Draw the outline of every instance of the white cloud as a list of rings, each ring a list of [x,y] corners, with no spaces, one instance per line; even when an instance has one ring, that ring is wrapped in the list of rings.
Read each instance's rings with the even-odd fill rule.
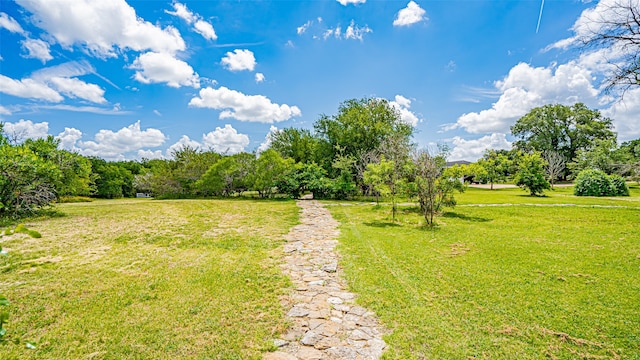
[[[312,39],[321,39],[326,40],[329,38],[358,40],[362,41],[365,34],[374,32],[368,25],[361,26],[354,23],[356,22],[352,19],[349,26],[343,31],[343,30],[340,24],[336,25],[335,27],[323,28],[319,26],[313,28],[315,29]],[[301,35],[307,32],[310,27],[315,23],[310,19],[308,22],[297,28],[298,35]],[[320,17],[317,19],[318,25],[322,25],[323,21]]]
[[[103,95],[105,91],[95,84],[90,84],[76,78],[53,77],[49,81],[58,91],[69,97],[75,97],[87,100],[95,103],[102,104],[107,102]]]
[[[31,74],[31,78],[40,82],[44,82],[53,77],[75,77],[95,73],[94,67],[87,61],[70,61],[61,64],[40,69]]]
[[[250,121],[255,122],[270,123],[288,120],[292,117],[301,115],[301,111],[297,106],[281,105],[272,103],[270,99],[262,95],[246,95],[237,91],[222,87],[216,89],[208,87],[200,90],[199,97],[193,97],[189,103],[189,106],[204,108],[210,108],[218,110],[223,109],[228,109],[221,112],[219,119],[234,118],[241,121]]]
[[[274,134],[276,134],[279,130],[278,128],[272,125],[271,124],[269,132],[266,134],[265,139],[260,145],[257,149],[256,151],[258,154],[261,153],[270,148],[271,144],[272,143]]]
[[[337,0],[337,2],[338,2],[344,6],[347,6],[348,4],[352,4],[356,5],[359,4],[363,4],[367,1],[365,0]]]
[[[61,102],[64,98],[59,93],[42,83],[29,78],[20,80],[15,80],[0,74],[0,92],[18,97],[49,101],[54,102]]]
[[[618,141],[627,141],[640,138],[640,88],[634,88],[636,89],[628,90],[625,94],[624,99],[614,103],[608,108],[602,111],[602,114],[607,117],[611,118],[615,129],[618,133]]]
[[[91,113],[105,115],[127,115],[132,113],[130,111],[122,110],[117,103],[112,108],[107,108],[91,106],[76,106],[61,104],[56,105],[41,105],[33,106],[34,109],[46,109],[66,111]]]
[[[28,52],[22,57],[29,58],[34,58],[40,60],[43,64],[47,61],[53,59],[50,53],[49,44],[42,40],[36,39],[26,39],[21,41],[23,49]]]
[[[136,14],[135,9],[122,0],[101,1],[85,0],[66,1],[62,0],[16,0],[20,5],[33,14],[35,24],[46,31],[59,43],[65,47],[71,47],[77,45],[93,54],[104,57],[116,57],[118,50],[130,49],[136,51],[151,50],[157,52],[173,53],[184,50],[187,46],[177,30],[170,26],[163,29],[142,19]]]
[[[224,67],[231,71],[239,71],[246,70],[253,71],[256,64],[256,60],[253,53],[249,50],[236,49],[232,52],[227,52],[225,57],[222,58],[221,62]]]
[[[298,27],[297,28],[297,34],[300,35],[306,32],[308,28],[312,25],[313,22],[310,20],[304,24]]]
[[[114,132],[110,130],[100,130],[94,137],[95,141],[78,141],[78,147],[83,155],[88,156],[98,156],[107,160],[121,160],[125,158],[125,154],[131,152],[136,152],[141,149],[157,147],[162,145],[166,141],[166,137],[160,130],[151,128],[145,130],[141,130],[140,121],[128,126]]]
[[[264,74],[260,73],[256,73],[255,75],[255,79],[256,83],[260,83],[265,81],[265,77]]]
[[[1,105],[0,106],[0,115],[11,115],[12,113],[9,109]]]
[[[186,21],[189,25],[190,24],[197,20],[197,16],[193,13],[183,4],[173,1],[172,5],[175,11],[171,12],[172,11],[165,10],[166,13],[179,17]]]
[[[165,53],[147,52],[139,56],[133,63],[131,68],[137,70],[134,76],[135,79],[145,84],[154,83],[165,83],[169,86],[176,88],[183,86],[191,86],[195,88],[200,88],[200,82],[199,76],[190,65],[183,61],[176,58],[169,54]]]
[[[4,12],[0,12],[0,28],[4,28],[13,33],[25,34],[25,32],[17,21]]]
[[[3,125],[3,132],[8,135],[9,139],[14,139],[20,142],[25,140],[29,138],[31,139],[46,138],[48,135],[48,122],[34,123],[30,120],[20,119],[17,123],[5,122]]]
[[[216,40],[217,36],[213,27],[211,24],[203,20],[199,20],[195,22],[194,26],[194,30],[201,35],[206,39],[211,40]]]
[[[226,124],[224,128],[218,127],[213,131],[203,135],[203,143],[206,147],[211,148],[218,153],[231,154],[242,152],[249,143],[250,141],[248,136],[244,134],[239,134],[230,124]]]
[[[82,133],[79,129],[65,127],[64,131],[57,135],[56,137],[60,142],[60,147],[70,151],[74,151],[79,150],[76,148],[76,144],[82,137]]]
[[[354,39],[362,41],[363,39],[363,35],[374,31],[366,25],[363,28],[355,24],[353,19],[350,24],[347,28],[344,34],[344,39]],[[336,28],[336,36],[339,37],[339,28]]]
[[[138,150],[137,155],[139,159],[162,159],[166,158],[163,155],[161,150],[154,150],[156,151],[150,150],[144,150],[140,149],[142,150]]]
[[[414,113],[410,111],[411,104],[411,100],[400,95],[395,95],[395,101],[390,101],[389,105],[397,111],[400,115],[401,120],[406,123],[414,127],[418,125],[419,119]]]
[[[416,2],[410,1],[405,8],[401,9],[398,13],[393,23],[393,26],[409,26],[422,21],[427,21],[428,19],[426,16],[426,11],[419,6]]]
[[[462,128],[471,133],[508,132],[511,125],[518,119],[529,112],[532,108],[552,103],[571,105],[577,102],[583,102],[590,107],[598,104],[598,90],[593,87],[591,72],[574,62],[570,62],[556,67],[542,67],[534,68],[527,64],[521,63],[512,68],[509,73],[503,80],[495,82],[495,88],[501,92],[499,99],[488,109],[477,112],[467,113],[460,116],[454,125],[446,127],[445,130],[450,130],[456,128]]]
[[[174,153],[181,150],[186,147],[189,147],[195,149],[201,149],[202,145],[198,142],[189,138],[187,135],[183,135],[178,141],[172,145],[167,149],[166,153],[168,157],[172,157]]]
[[[167,13],[181,18],[187,22],[187,24],[192,25],[193,23],[193,30],[201,35],[206,39],[211,40],[216,40],[217,36],[213,27],[211,24],[203,20],[201,16],[192,12],[183,4],[174,1],[172,5],[175,11],[164,11]]]
[[[473,140],[466,140],[458,136],[454,137],[451,141],[454,147],[449,156],[450,160],[462,160],[475,161],[481,157],[487,149],[493,149],[497,150],[502,149],[511,149],[511,143],[506,139],[506,135],[502,133],[495,133]]]

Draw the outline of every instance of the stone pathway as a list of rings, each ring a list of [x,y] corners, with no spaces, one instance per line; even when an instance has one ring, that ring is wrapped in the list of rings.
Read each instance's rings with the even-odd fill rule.
[[[292,279],[295,290],[281,302],[288,310],[287,317],[293,325],[282,338],[274,341],[279,351],[264,354],[263,360],[288,360],[341,359],[351,360],[378,359],[386,346],[381,337],[383,331],[380,327],[374,313],[354,304],[355,295],[345,290],[346,285],[339,275],[341,271],[338,267],[338,256],[335,250],[339,233],[338,224],[318,201],[311,200],[301,200],[296,203],[302,209],[301,224],[294,227],[286,237],[287,242],[284,247],[286,259],[283,269]]]

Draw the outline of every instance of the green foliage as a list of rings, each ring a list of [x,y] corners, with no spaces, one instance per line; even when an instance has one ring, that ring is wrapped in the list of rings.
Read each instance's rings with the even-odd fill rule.
[[[82,155],[64,150],[58,149],[60,141],[50,135],[45,139],[28,139],[22,144],[30,149],[41,158],[54,164],[61,171],[61,177],[54,184],[58,196],[75,195],[89,195],[93,192],[92,173],[92,169],[90,160]]]
[[[580,172],[576,178],[574,190],[574,194],[577,196],[629,196],[629,190],[623,178],[617,175],[608,175],[603,171],[595,169],[588,169]]]
[[[5,341],[5,336],[7,332],[7,329],[3,326],[8,322],[9,316],[8,311],[4,309],[10,305],[10,303],[6,297],[1,294],[0,295],[0,344],[4,343]]]
[[[358,100],[354,99],[348,100],[340,104],[337,115],[331,116],[324,115],[313,125],[319,139],[318,150],[318,156],[329,175],[333,177],[335,169],[330,166],[339,155],[358,159],[368,152],[378,151],[383,143],[390,137],[411,138],[414,129],[402,121],[399,114],[386,100],[380,99],[363,98]]]
[[[539,153],[524,153],[520,158],[518,162],[518,170],[514,178],[514,183],[524,189],[529,191],[531,196],[542,196],[545,190],[550,189],[550,184],[545,177],[545,170],[544,172],[545,161]]]
[[[506,155],[493,150],[488,150],[484,153],[483,157],[476,162],[475,171],[475,178],[480,181],[490,183],[492,191],[494,183],[506,180],[506,179],[509,174],[509,170],[511,166],[511,161]]]
[[[599,111],[588,109],[583,103],[577,103],[571,107],[558,104],[552,105],[547,105],[533,109],[527,114],[518,120],[511,128],[512,135],[520,139],[514,143],[516,148],[527,152],[532,151],[559,151],[568,162],[575,160],[579,150],[588,150],[593,147],[597,140],[616,140],[616,135],[613,131],[611,119],[602,116]]]
[[[261,153],[255,162],[252,171],[249,175],[248,181],[250,185],[251,189],[258,191],[260,197],[269,198],[273,196],[279,181],[292,169],[294,162],[291,158],[284,159],[278,152],[272,149],[268,149]]]
[[[133,184],[134,176],[126,167],[119,163],[113,162],[108,162],[100,158],[92,157],[90,159],[94,176],[95,188],[94,196],[101,198],[106,198],[111,199],[126,196],[132,196],[136,193]]]
[[[312,192],[315,198],[329,198],[332,193],[332,180],[326,177],[326,170],[320,166],[314,163],[307,164],[297,163],[281,178],[276,183],[278,190],[282,193],[287,195],[292,198],[298,198],[306,192]]]
[[[253,171],[255,155],[247,153],[240,153],[233,155],[223,157],[212,165],[209,168],[195,184],[196,187],[201,194],[206,195],[221,196],[228,197],[247,190],[250,186],[249,181],[249,176]]]
[[[446,158],[444,152],[434,156],[427,151],[421,151],[416,154],[412,164],[412,170],[414,177],[414,184],[419,201],[421,213],[426,221],[427,225],[432,226],[435,224],[434,217],[439,214],[444,207],[453,207],[457,204],[454,195],[456,191],[463,192],[465,187],[458,177],[450,177],[451,173],[446,173]],[[455,170],[451,170],[453,173],[458,172]]]
[[[283,157],[293,159],[295,163],[301,163],[308,164],[313,162],[317,162],[317,150],[319,143],[319,138],[313,136],[309,130],[305,129],[289,128],[285,128],[271,134],[271,143],[270,148],[276,151]]]
[[[15,218],[31,214],[49,205],[56,197],[55,184],[59,182],[62,175],[60,169],[52,162],[43,158],[26,146],[22,145],[16,146],[5,144],[0,147],[0,197],[1,201],[0,216]]]

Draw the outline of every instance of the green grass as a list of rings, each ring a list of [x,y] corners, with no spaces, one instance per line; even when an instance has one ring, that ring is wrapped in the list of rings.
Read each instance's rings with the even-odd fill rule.
[[[559,189],[542,198],[531,198],[519,189],[484,190],[472,189],[458,196],[459,206],[440,217],[436,228],[426,228],[414,208],[403,207],[398,223],[391,223],[389,206],[330,206],[332,213],[342,223],[339,249],[349,286],[357,293],[361,304],[374,310],[391,332],[385,337],[390,347],[385,354],[386,359],[432,358],[437,359],[557,359],[640,358],[640,192],[636,185],[630,198],[575,198],[569,189]],[[512,204],[508,206],[474,206],[474,204]],[[532,205],[576,204],[580,206],[534,206]]]
[[[236,359],[259,358],[261,353],[272,348],[272,339],[285,329],[284,315],[278,298],[290,284],[279,268],[280,254],[274,251],[281,243],[283,235],[298,221],[298,211],[294,202],[230,200],[118,200],[63,204],[56,206],[65,216],[27,222],[28,228],[39,231],[43,238],[35,239],[22,235],[3,238],[2,245],[9,255],[0,258],[0,290],[11,302],[8,329],[10,338],[23,340],[23,345],[0,344],[0,359]],[[25,349],[24,341],[36,343],[36,350]]]

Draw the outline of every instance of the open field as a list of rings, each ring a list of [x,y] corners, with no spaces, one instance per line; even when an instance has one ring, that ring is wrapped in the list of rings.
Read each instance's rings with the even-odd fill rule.
[[[488,190],[471,188],[457,196],[459,205],[439,218],[437,228],[426,228],[415,208],[403,205],[397,223],[391,223],[389,206],[355,202],[326,202],[335,218],[341,222],[341,267],[359,303],[375,311],[391,332],[385,338],[390,347],[384,356],[389,359],[433,358],[452,359],[639,359],[640,352],[640,187],[634,186],[630,198],[575,198],[568,187],[547,192],[550,196],[536,199],[519,189]],[[285,317],[278,299],[291,285],[280,270],[282,237],[298,220],[298,210],[293,201],[213,200],[118,200],[58,205],[63,216],[26,222],[44,236],[38,240],[21,235],[0,239],[9,256],[0,257],[0,291],[11,300],[9,338],[36,343],[34,351],[13,343],[0,346],[0,359],[136,359],[233,359],[260,358],[261,353],[273,349],[272,340],[285,329]]]
[[[423,220],[412,208],[404,207],[397,223],[391,223],[389,206],[331,206],[331,212],[342,224],[341,246],[346,277],[353,291],[360,295],[359,302],[375,311],[386,326],[394,331],[385,340],[391,345],[384,357],[390,359],[430,358],[445,359],[562,359],[640,359],[640,191],[636,185],[630,198],[602,199],[573,197],[570,189],[558,189],[545,198],[531,198],[519,189],[484,190],[470,189],[457,197],[460,205],[437,220],[441,226],[433,229],[422,227]]]
[[[297,222],[298,210],[293,202],[229,200],[114,200],[59,205],[59,210],[66,216],[28,222],[29,227],[42,233],[41,240],[18,236],[2,239],[2,245],[10,254],[0,258],[0,290],[12,303],[9,309],[11,317],[7,326],[10,337],[36,343],[35,351],[13,344],[0,345],[0,359],[235,359],[260,358],[260,354],[273,346],[272,338],[286,326],[278,296],[287,289],[289,281],[281,274],[275,249],[281,245],[282,237]]]

